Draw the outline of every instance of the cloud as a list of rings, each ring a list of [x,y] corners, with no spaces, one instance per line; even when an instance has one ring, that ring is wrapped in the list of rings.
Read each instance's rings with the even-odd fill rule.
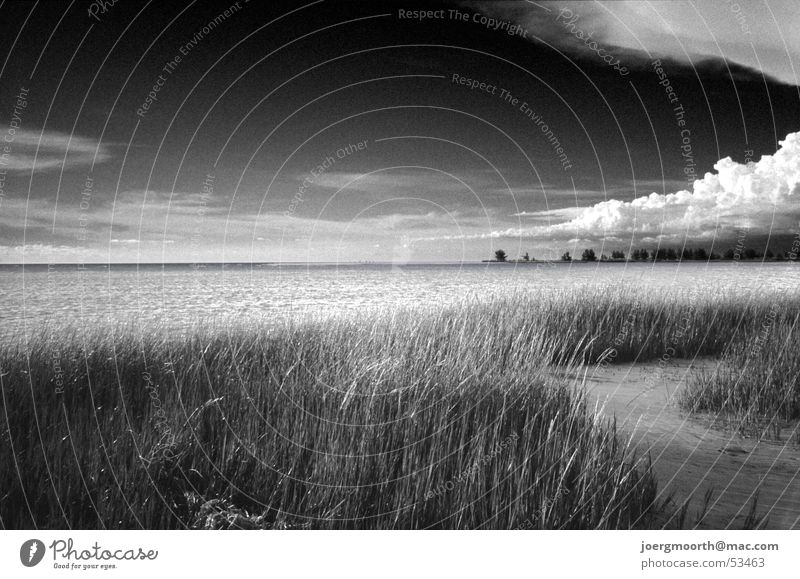
[[[727,157],[714,164],[715,173],[706,173],[703,179],[695,180],[691,191],[683,190],[667,194],[652,193],[629,201],[610,199],[582,209],[568,221],[550,226],[505,229],[469,236],[478,239],[504,238],[573,239],[599,239],[635,237],[642,241],[677,241],[686,237],[698,239],[734,236],[737,229],[745,228],[762,233],[790,233],[796,230],[800,216],[800,132],[788,134],[774,155],[765,155],[757,162],[742,164]],[[541,218],[567,214],[564,210],[528,213],[526,217],[537,216]]]
[[[626,0],[614,2],[585,2],[565,1],[541,2],[536,5],[513,2],[477,2],[468,4],[481,12],[520,23],[534,36],[556,46],[574,57],[589,59],[595,56],[572,31],[573,26],[587,34],[627,66],[636,66],[646,59],[670,59],[686,64],[712,60],[737,64],[763,73],[787,84],[800,85],[800,37],[795,33],[800,25],[800,14],[795,0],[771,0],[763,5],[733,0],[723,0],[716,2],[638,1]]]
[[[13,135],[9,133],[4,143],[8,149],[0,159],[0,170],[19,172],[42,172],[64,168],[65,169],[101,163],[110,159],[111,155],[107,147],[94,139],[52,131],[18,130]]]
[[[715,173],[706,173],[703,179],[694,181],[692,192],[684,190],[666,195],[655,193],[627,202],[612,200],[599,203],[583,211],[580,216],[556,228],[591,231],[656,233],[662,231],[677,233],[685,231],[696,233],[708,232],[718,224],[735,226],[744,222],[750,227],[764,231],[771,229],[788,231],[797,224],[800,208],[798,191],[800,186],[800,132],[788,134],[775,155],[765,155],[756,163],[740,164],[727,157],[714,164]]]
[[[438,171],[421,168],[402,168],[389,171],[383,170],[369,173],[347,172],[328,172],[320,174],[311,180],[312,185],[322,188],[340,190],[344,192],[350,192],[354,191],[372,193],[390,192],[395,193],[399,191],[412,192],[421,190],[429,192],[443,192],[464,191],[465,187],[453,177]]]
[[[156,208],[161,211],[172,213],[188,213],[193,214],[198,212],[205,213],[213,210],[220,214],[227,214],[231,209],[229,196],[216,193],[200,191],[196,192],[177,190],[172,191],[152,189],[128,189],[121,192],[117,197],[116,204],[133,205],[146,209]]]
[[[554,219],[559,220],[576,218],[581,213],[582,209],[577,207],[564,207],[566,208],[553,209],[538,211],[524,211],[512,214],[512,216],[515,217],[525,218],[526,220],[551,222]]]
[[[57,245],[41,243],[25,243],[27,244],[9,245],[0,245],[0,252],[5,255],[1,263],[19,263],[23,261],[34,262],[49,262],[51,258],[56,257],[58,261],[74,262],[79,253],[75,247],[64,245]]]

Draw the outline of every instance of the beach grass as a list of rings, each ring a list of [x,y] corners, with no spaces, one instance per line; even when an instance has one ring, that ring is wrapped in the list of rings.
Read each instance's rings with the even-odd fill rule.
[[[2,393],[0,464],[11,465],[1,472],[0,520],[5,528],[303,528],[326,529],[634,528],[654,526],[669,501],[656,502],[657,483],[647,457],[635,454],[613,422],[594,415],[581,386],[558,369],[574,369],[579,365],[706,355],[737,357],[737,344],[752,338],[771,308],[763,302],[722,295],[659,295],[609,288],[547,295],[523,294],[437,308],[424,307],[325,319],[274,323],[198,324],[177,337],[166,328],[132,325],[84,328],[49,325],[0,345],[0,385]],[[786,327],[800,309],[796,299],[776,297],[775,327]]]
[[[780,437],[781,430],[788,426],[790,431],[796,431],[793,425],[800,417],[800,330],[796,308],[787,312],[774,305],[766,312],[762,313],[760,326],[747,339],[733,341],[713,369],[696,373],[682,391],[679,399],[680,407],[691,412],[710,414],[743,433]]]

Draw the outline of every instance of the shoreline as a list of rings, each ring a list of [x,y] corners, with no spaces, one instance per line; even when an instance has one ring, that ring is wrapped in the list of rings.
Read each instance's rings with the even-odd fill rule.
[[[33,270],[70,270],[157,269],[182,268],[195,270],[216,269],[227,269],[334,268],[379,267],[395,268],[416,267],[446,267],[497,266],[520,265],[526,266],[545,265],[578,265],[618,264],[627,265],[633,264],[650,265],[702,264],[706,265],[718,263],[724,264],[735,263],[742,265],[789,264],[800,263],[800,260],[780,259],[769,259],[735,260],[725,259],[703,260],[607,260],[584,261],[579,259],[568,261],[558,259],[550,260],[513,260],[499,261],[495,260],[439,262],[406,262],[400,263],[388,261],[360,262],[205,262],[145,262],[141,263],[131,262],[109,263],[96,262],[78,263],[74,262],[54,263],[38,262],[34,263],[0,263],[0,271]]]
[[[598,403],[600,415],[615,418],[621,432],[627,435],[638,454],[649,454],[660,484],[659,494],[662,499],[671,496],[678,505],[688,504],[688,522],[700,529],[740,528],[753,507],[757,516],[766,516],[763,529],[800,529],[800,488],[796,483],[800,470],[800,446],[795,442],[800,426],[800,420],[783,426],[782,441],[763,435],[743,435],[732,429],[722,427],[718,416],[706,413],[688,414],[677,405],[678,396],[694,372],[713,371],[720,361],[713,358],[673,359],[668,367],[659,367],[657,362],[627,363],[603,367],[586,367],[585,387],[588,395]],[[657,383],[644,389],[655,375],[659,375]],[[703,504],[707,492],[713,493],[710,502]],[[696,514],[705,510],[702,520],[695,521]]]

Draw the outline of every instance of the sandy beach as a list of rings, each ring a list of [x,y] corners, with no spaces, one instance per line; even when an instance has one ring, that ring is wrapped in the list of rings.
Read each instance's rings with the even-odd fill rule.
[[[628,435],[638,454],[650,452],[654,468],[662,485],[659,494],[661,499],[672,494],[679,504],[691,497],[686,526],[694,526],[706,492],[713,488],[713,496],[706,514],[696,526],[700,528],[729,529],[741,528],[757,492],[757,515],[768,517],[763,527],[773,529],[798,529],[800,523],[800,446],[790,441],[799,425],[795,424],[781,430],[780,440],[740,436],[709,416],[690,417],[675,405],[675,398],[694,370],[712,371],[716,362],[710,359],[674,360],[660,368],[658,363],[584,367],[585,387],[603,415],[616,417],[621,431]],[[664,525],[668,527],[675,521],[665,520]]]

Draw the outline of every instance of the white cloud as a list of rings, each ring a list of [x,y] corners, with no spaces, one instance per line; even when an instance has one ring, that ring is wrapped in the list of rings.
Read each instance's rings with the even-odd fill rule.
[[[63,168],[70,168],[104,162],[111,158],[108,147],[91,138],[52,131],[20,130],[8,135],[4,143],[9,149],[0,162],[0,169],[18,172],[41,172]]]
[[[734,235],[737,228],[746,227],[756,232],[788,233],[796,231],[800,217],[800,132],[788,134],[775,155],[765,155],[757,162],[742,164],[727,157],[714,164],[715,173],[706,173],[703,179],[694,181],[692,191],[682,190],[668,194],[653,193],[628,201],[610,199],[582,209],[569,220],[555,225],[523,228],[511,228],[468,236],[478,239],[523,237],[558,240],[577,238],[590,239],[635,237],[644,242],[648,239],[665,241],[682,239],[687,236],[700,239],[717,235],[722,237]],[[554,212],[539,212],[539,217],[551,217]]]
[[[568,219],[576,217],[581,213],[582,209],[577,207],[569,207],[565,208],[553,209],[532,212],[524,211],[512,214],[513,217],[523,217],[528,219],[546,221]]]
[[[451,176],[439,171],[422,168],[398,168],[391,171],[383,170],[366,173],[332,171],[320,174],[315,177],[309,177],[312,187],[317,187],[340,190],[344,193],[354,191],[371,193],[394,192],[403,191],[412,193],[417,191],[436,192],[466,191],[466,186],[459,182],[456,178],[464,179],[463,175],[455,175]],[[298,181],[302,183],[303,176],[299,176]]]
[[[796,226],[800,211],[800,136],[799,132],[789,134],[774,155],[765,155],[758,162],[746,164],[737,163],[728,156],[714,164],[715,173],[706,173],[704,178],[694,182],[692,191],[683,190],[666,195],[654,193],[626,202],[614,200],[599,203],[585,210],[571,221],[553,228],[612,233],[682,233],[686,231],[697,234],[713,230],[718,224],[734,226],[745,223],[751,228],[766,231],[770,229],[787,232]]]

